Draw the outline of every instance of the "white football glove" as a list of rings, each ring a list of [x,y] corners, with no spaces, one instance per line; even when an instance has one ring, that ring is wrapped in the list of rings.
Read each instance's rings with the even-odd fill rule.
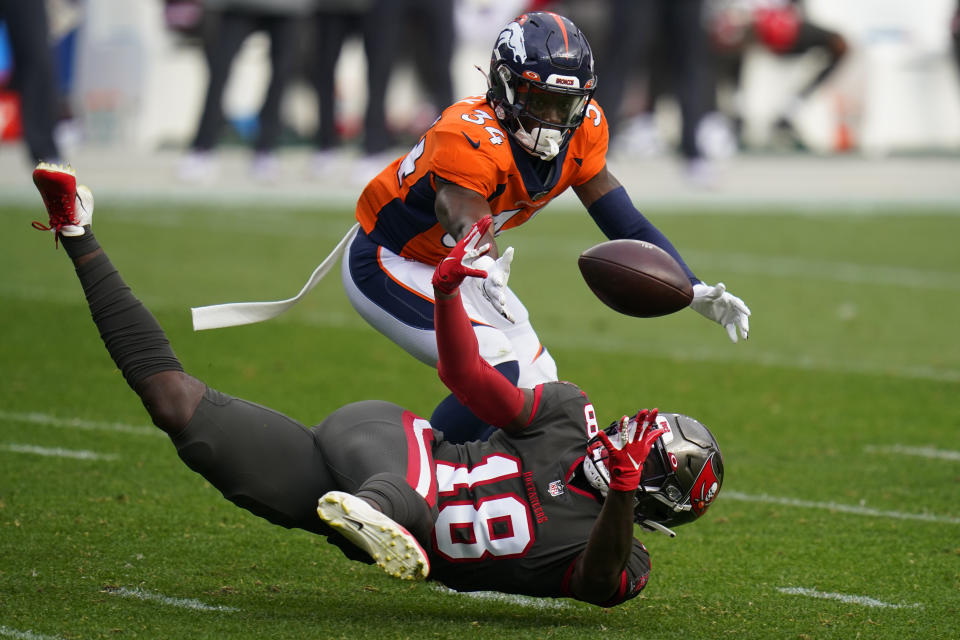
[[[748,339],[750,310],[741,299],[727,292],[723,283],[719,283],[713,286],[700,283],[693,286],[694,298],[689,306],[702,315],[720,324],[725,328],[730,339],[735,344],[738,340],[737,330],[743,339]]]
[[[489,273],[485,279],[475,279],[484,297],[489,301],[496,311],[511,323],[515,322],[514,317],[506,305],[507,299],[506,291],[514,252],[513,247],[508,247],[500,257],[495,260],[489,256],[485,255],[474,260],[471,266],[476,269],[480,269]]]

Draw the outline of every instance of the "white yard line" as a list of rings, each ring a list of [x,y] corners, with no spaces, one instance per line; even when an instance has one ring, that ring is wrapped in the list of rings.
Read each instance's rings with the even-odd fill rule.
[[[166,436],[158,429],[150,426],[87,420],[76,418],[63,418],[39,412],[12,412],[0,410],[0,422],[15,422],[84,430],[107,431],[150,436]]]
[[[947,290],[951,291],[960,290],[960,273],[953,271],[945,271],[886,265],[814,260],[781,256],[761,256],[746,254],[690,250],[684,253],[684,258],[692,264],[711,265],[711,270],[757,276],[836,282],[846,284],[860,284],[879,287],[899,286],[917,289]]]
[[[864,447],[864,451],[870,453],[906,455],[934,459],[941,459],[955,461],[960,461],[960,451],[937,449],[933,447],[921,447],[901,445],[897,444],[888,446],[868,445]]]
[[[833,502],[820,502],[784,497],[772,496],[765,494],[750,494],[734,491],[724,491],[720,494],[724,499],[754,503],[764,503],[795,507],[820,509],[857,515],[905,520],[914,520],[939,523],[954,524],[960,524],[960,517],[947,516],[928,513],[915,513],[879,510],[862,506],[842,504]]]
[[[131,589],[123,587],[103,587],[102,592],[123,597],[133,598],[192,610],[201,611],[235,612],[240,610],[233,607],[219,605],[210,605],[194,599],[172,597],[138,588]]]
[[[494,601],[516,606],[540,609],[556,609],[569,608],[569,604],[561,600],[550,598],[538,598],[514,594],[509,594],[489,591],[461,592],[437,585],[435,589],[445,594],[481,600]]]
[[[84,460],[116,460],[118,456],[111,454],[103,454],[87,450],[74,450],[59,448],[48,448],[31,445],[19,444],[1,444],[0,450],[11,451],[9,452],[31,454],[49,457],[57,457]]]
[[[799,595],[816,598],[840,601],[844,603],[879,608],[922,608],[923,605],[919,603],[907,604],[901,604],[889,603],[865,596],[853,595],[827,592],[823,592],[812,589],[800,587],[778,587],[777,590],[782,593],[792,595]]]
[[[15,629],[0,625],[0,636],[8,637],[17,640],[61,640],[60,636],[50,636],[33,632],[29,630],[24,631]]]

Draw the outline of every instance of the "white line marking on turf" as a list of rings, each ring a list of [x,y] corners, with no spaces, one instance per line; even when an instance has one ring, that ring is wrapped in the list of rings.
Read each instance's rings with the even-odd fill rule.
[[[116,460],[118,456],[111,454],[103,454],[86,450],[72,450],[60,448],[48,448],[30,445],[16,444],[5,444],[0,446],[0,449],[16,453],[23,453],[32,454],[50,457],[58,457],[85,460]]]
[[[194,599],[172,597],[138,588],[130,589],[123,587],[115,587],[109,586],[103,588],[102,592],[125,597],[140,599],[145,601],[156,602],[167,605],[200,611],[239,612],[238,608],[220,605],[210,605]]]
[[[684,257],[696,264],[708,264],[719,271],[787,278],[795,278],[853,284],[865,284],[875,286],[899,286],[916,289],[927,289],[960,290],[960,282],[956,271],[945,271],[876,264],[865,264],[831,261],[822,261],[781,256],[762,256],[726,252],[686,251]]]
[[[721,494],[727,499],[756,503],[767,503],[798,507],[822,509],[850,514],[906,520],[916,520],[952,524],[960,524],[960,517],[946,516],[928,513],[913,513],[894,511],[884,511],[856,505],[848,505],[831,502],[818,502],[761,494],[753,495],[735,491],[726,491]]]
[[[884,602],[870,597],[826,592],[822,592],[812,589],[800,587],[778,587],[777,590],[782,593],[792,595],[800,595],[817,598],[835,600],[846,603],[879,608],[921,608],[924,606],[920,603],[906,604],[897,604]]]
[[[897,444],[888,446],[868,445],[864,447],[865,452],[875,453],[900,454],[935,459],[942,459],[956,461],[960,461],[960,451],[944,450],[931,447],[918,447],[901,445]]]
[[[21,631],[0,625],[0,636],[4,636],[13,638],[17,640],[60,640],[60,636],[51,636],[35,633],[31,631]]]
[[[537,598],[514,594],[510,594],[488,591],[460,592],[444,587],[438,585],[433,587],[438,591],[451,595],[484,600],[501,602],[509,605],[543,609],[554,609],[569,608],[569,604],[560,600],[549,598]]]
[[[553,332],[546,330],[540,332],[541,340],[552,348],[566,348],[589,349],[593,351],[669,358],[679,362],[737,363],[804,371],[842,372],[875,376],[885,376],[941,382],[960,382],[960,370],[902,363],[838,360],[808,356],[796,356],[769,351],[740,350],[736,352],[725,349],[711,347],[689,348],[671,344],[656,344],[637,340],[625,342],[619,334],[604,335],[580,332]]]
[[[86,430],[100,430],[134,434],[139,435],[164,436],[163,432],[154,427],[85,420],[77,418],[61,418],[37,412],[10,412],[0,410],[0,421],[18,422]]]

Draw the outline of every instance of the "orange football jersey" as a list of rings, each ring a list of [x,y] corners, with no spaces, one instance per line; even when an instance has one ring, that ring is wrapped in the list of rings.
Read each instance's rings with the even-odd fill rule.
[[[554,198],[569,187],[581,184],[596,176],[605,165],[608,142],[608,127],[601,108],[592,101],[588,106],[584,121],[555,160],[561,175],[548,177],[545,182],[534,173],[532,158],[520,157],[519,164],[506,135],[483,96],[475,96],[460,101],[448,108],[407,155],[394,161],[366,186],[357,203],[356,218],[373,241],[404,257],[430,264],[439,264],[456,242],[439,224],[434,209],[436,176],[481,194],[488,200],[494,219],[494,233],[523,224]],[[516,154],[527,154],[517,146]]]

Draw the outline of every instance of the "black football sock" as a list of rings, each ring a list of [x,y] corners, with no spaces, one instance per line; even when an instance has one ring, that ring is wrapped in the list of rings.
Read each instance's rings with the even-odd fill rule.
[[[130,387],[136,391],[141,382],[152,375],[164,371],[184,371],[175,355],[164,332],[154,317],[133,294],[105,253],[101,253],[76,267],[76,273],[81,283],[92,315],[106,348]],[[60,237],[64,249],[72,259],[92,253],[100,248],[88,226],[84,235],[77,237]]]
[[[72,259],[76,259],[87,254],[91,253],[100,248],[100,246],[89,225],[84,228],[84,235],[75,237],[60,236],[59,240],[68,256]]]

